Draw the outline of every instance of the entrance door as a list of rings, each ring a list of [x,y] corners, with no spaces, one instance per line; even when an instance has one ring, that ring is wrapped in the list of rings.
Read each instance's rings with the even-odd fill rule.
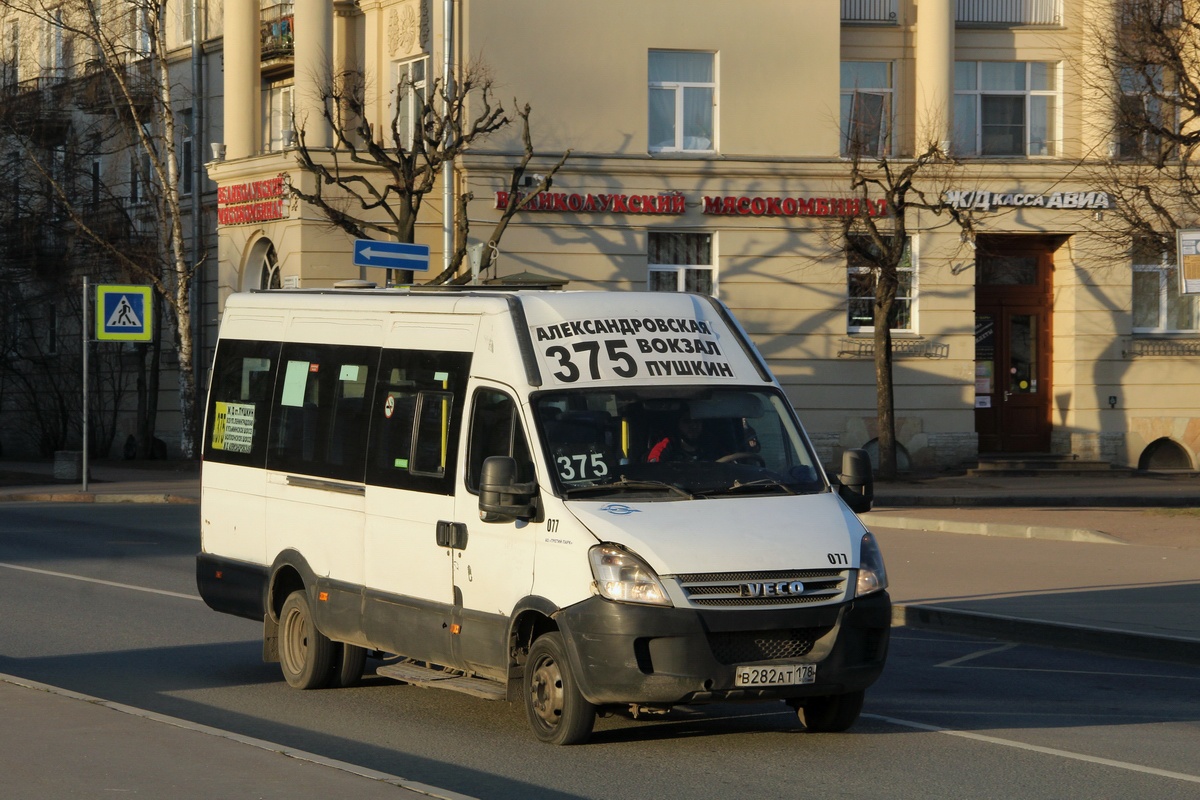
[[[980,453],[1048,452],[1050,447],[1051,415],[1051,318],[1049,284],[1052,262],[1050,249],[1033,249],[1026,247],[981,247],[977,255],[976,362],[976,424]]]

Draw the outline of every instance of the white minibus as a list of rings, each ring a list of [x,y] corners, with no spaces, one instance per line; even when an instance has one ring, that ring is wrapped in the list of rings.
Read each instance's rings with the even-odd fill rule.
[[[522,703],[536,738],[560,745],[587,740],[598,713],[662,714],[678,704],[780,700],[792,706],[808,731],[843,731],[857,720],[866,690],[883,671],[892,617],[880,549],[854,512],[871,508],[871,464],[862,450],[848,451],[836,480],[827,476],[789,402],[750,339],[719,300],[695,294],[415,287],[272,291],[234,294],[225,306],[211,378],[203,438],[202,545],[197,560],[198,590],[210,608],[264,623],[264,659],[279,662],[288,684],[304,690],[355,684],[370,657],[375,673],[408,683]]]

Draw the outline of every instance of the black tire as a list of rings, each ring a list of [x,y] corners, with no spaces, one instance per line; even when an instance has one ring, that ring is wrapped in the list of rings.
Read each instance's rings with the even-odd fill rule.
[[[578,689],[569,665],[563,640],[559,633],[553,632],[540,636],[531,647],[526,665],[523,684],[527,716],[534,734],[540,741],[557,745],[570,745],[582,743],[591,735],[596,715],[596,708],[584,698]]]
[[[830,733],[843,732],[852,726],[860,714],[866,693],[862,690],[839,695],[807,698],[799,710],[799,715],[809,733]]]
[[[278,646],[282,672],[288,684],[295,688],[306,690],[324,688],[329,685],[333,672],[334,644],[317,629],[304,590],[298,590],[288,596],[280,613]]]
[[[367,649],[349,644],[335,643],[335,650],[332,660],[332,673],[330,681],[330,685],[335,688],[346,688],[357,685],[363,676],[367,654]]]

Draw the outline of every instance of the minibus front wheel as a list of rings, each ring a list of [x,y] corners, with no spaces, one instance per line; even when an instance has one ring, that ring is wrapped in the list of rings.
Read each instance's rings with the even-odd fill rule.
[[[279,655],[282,672],[288,684],[295,688],[307,690],[324,688],[328,685],[333,667],[334,647],[333,642],[316,628],[305,590],[298,590],[291,593],[285,601],[280,614],[279,633]]]
[[[569,745],[583,743],[591,734],[596,715],[596,707],[587,701],[580,692],[570,668],[565,646],[560,632],[550,632],[539,637],[530,649],[524,675],[524,696],[527,715],[534,734],[540,741],[557,745]]]

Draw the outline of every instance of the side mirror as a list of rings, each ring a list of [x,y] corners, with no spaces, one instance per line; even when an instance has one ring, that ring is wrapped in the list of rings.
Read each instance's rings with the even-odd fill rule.
[[[837,477],[840,484],[838,494],[855,513],[864,513],[871,510],[873,502],[873,471],[868,453],[862,449],[852,449],[844,452],[841,472]]]
[[[494,456],[484,459],[481,470],[479,501],[480,519],[485,522],[505,522],[517,519],[528,521],[537,515],[536,495],[538,490],[535,482],[515,483],[517,468],[514,458],[506,456]]]

